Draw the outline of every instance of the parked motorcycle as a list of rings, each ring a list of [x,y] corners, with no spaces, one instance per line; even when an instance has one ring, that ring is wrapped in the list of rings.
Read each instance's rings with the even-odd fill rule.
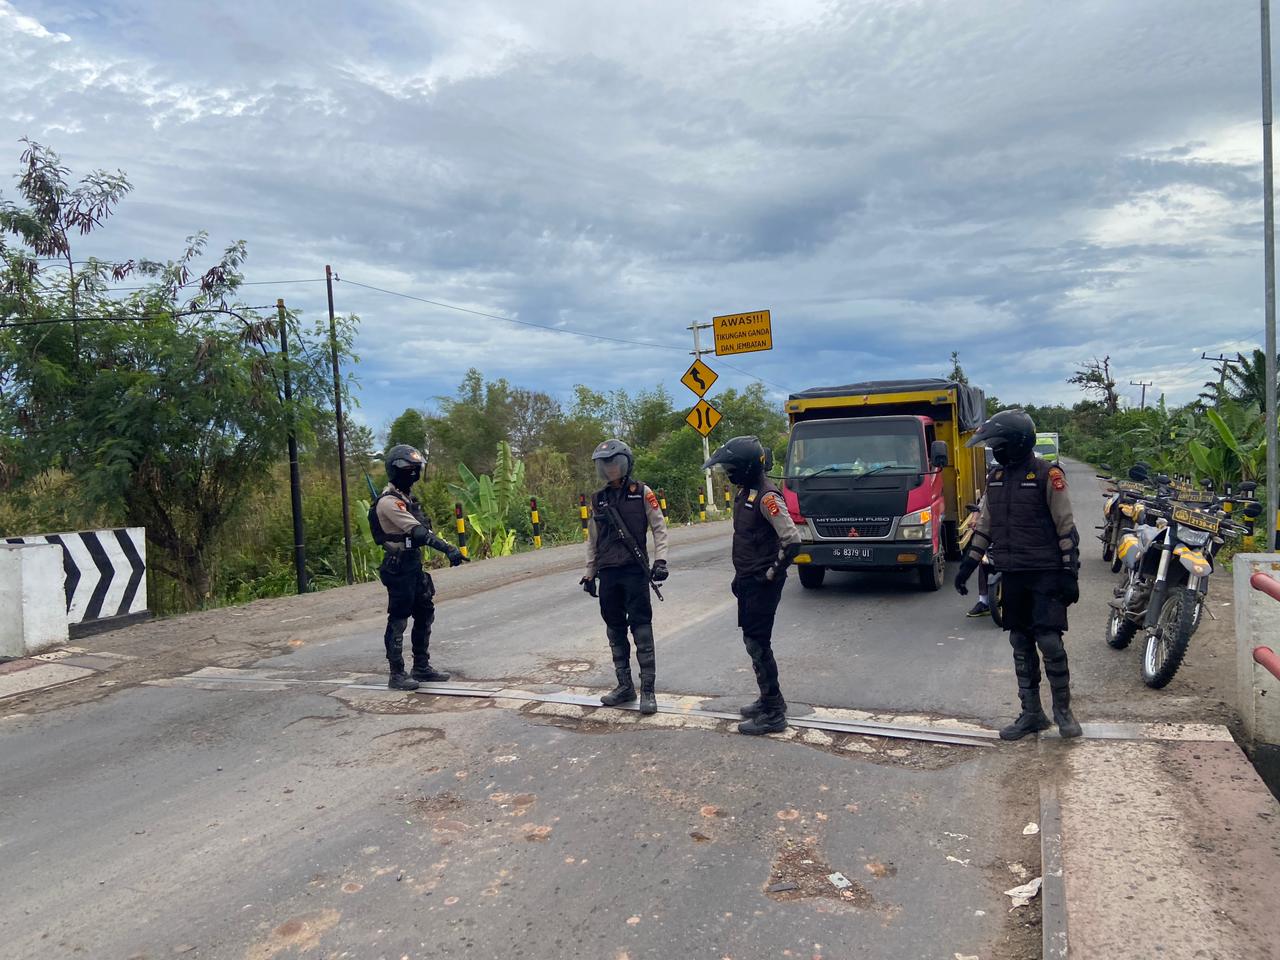
[[[1104,523],[1099,539],[1103,544],[1103,560],[1111,563],[1112,573],[1118,573],[1122,566],[1117,554],[1119,545],[1124,534],[1142,522],[1143,507],[1140,499],[1148,492],[1149,466],[1141,462],[1130,468],[1127,481],[1121,481],[1111,476],[1098,474],[1098,478],[1111,483],[1112,487],[1106,492],[1103,511]]]
[[[1149,687],[1160,689],[1170,682],[1183,661],[1191,638],[1200,623],[1215,556],[1228,537],[1242,536],[1247,527],[1227,517],[1227,503],[1249,520],[1261,515],[1261,504],[1250,498],[1257,484],[1247,483],[1239,487],[1245,499],[1213,496],[1211,489],[1195,497],[1184,487],[1175,488],[1167,475],[1158,476],[1156,494],[1140,498],[1143,522],[1122,534],[1116,551],[1125,573],[1116,591],[1106,629],[1106,642],[1114,649],[1126,649],[1141,629],[1145,639],[1142,663],[1142,678]]]

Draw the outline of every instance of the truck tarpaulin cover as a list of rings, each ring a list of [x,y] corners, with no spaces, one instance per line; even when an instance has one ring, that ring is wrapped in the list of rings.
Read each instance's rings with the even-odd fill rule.
[[[920,379],[916,380],[898,380],[872,381],[836,386],[811,388],[791,395],[789,400],[814,400],[850,396],[921,392],[956,393],[960,422],[960,430],[965,431],[976,430],[986,419],[984,394],[980,388],[939,379]]]

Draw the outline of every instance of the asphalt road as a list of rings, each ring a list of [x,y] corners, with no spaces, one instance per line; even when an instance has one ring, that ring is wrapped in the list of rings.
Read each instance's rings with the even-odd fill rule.
[[[365,622],[304,626],[290,652],[258,662],[255,681],[162,680],[0,723],[0,957],[219,958],[649,957],[1022,957],[1039,955],[1038,906],[1011,911],[1004,890],[1038,873],[1038,842],[1021,831],[1037,814],[1035,746],[974,748],[852,738],[808,741],[740,738],[725,724],[697,725],[612,711],[545,711],[487,700],[398,695],[359,684],[382,679],[380,638]],[[835,575],[817,592],[788,582],[776,632],[783,686],[795,715],[819,705],[999,721],[1013,710],[1015,694],[1007,641],[990,623],[963,617],[973,598],[924,593],[894,577]],[[543,690],[613,682],[597,611],[562,565],[550,572],[440,603],[434,647],[435,664],[460,676]],[[676,546],[666,601],[656,612],[660,690],[706,696],[709,706],[732,706],[755,696],[730,597],[726,534]],[[1201,695],[1219,668],[1191,663],[1187,691],[1159,699],[1137,680],[1136,654],[1116,654],[1101,643],[1101,613],[1111,580],[1090,541],[1082,601],[1070,645],[1081,710],[1087,720],[1212,711]],[[1097,511],[1096,485],[1072,470],[1083,535]],[[852,884],[842,892],[827,876],[839,870]]]

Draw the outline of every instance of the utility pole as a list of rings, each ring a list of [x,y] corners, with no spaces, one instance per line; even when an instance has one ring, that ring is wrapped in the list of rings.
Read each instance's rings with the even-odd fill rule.
[[[693,354],[696,359],[700,359],[704,353],[714,353],[714,350],[702,350],[700,331],[713,328],[713,324],[709,323],[698,324],[696,321],[687,328],[693,332],[694,347]],[[711,470],[705,471],[706,499],[707,508],[713,512],[717,512],[713,492]],[[704,456],[704,464],[710,457],[710,450],[708,437],[704,435],[702,441]]]
[[[294,543],[295,565],[298,595],[305,593],[307,588],[300,474],[292,397],[292,388],[288,352],[286,307],[283,299],[277,299],[277,305],[281,353],[283,361],[283,384],[285,411],[288,422],[288,448],[290,464],[290,484]]]
[[[333,274],[329,264],[325,268],[330,326],[330,339],[335,409],[335,423],[340,484],[345,558],[346,583],[352,585],[354,578],[350,515],[346,468],[345,429],[342,407],[340,376],[333,289]]]
[[[1241,361],[1237,358],[1229,358],[1224,355],[1220,355],[1216,357],[1211,357],[1202,351],[1202,360],[1206,360],[1222,364],[1216,369],[1219,374],[1219,382],[1217,394],[1218,399],[1214,407],[1220,406],[1220,401],[1225,389],[1225,379],[1229,366],[1233,364],[1239,365]]]
[[[1277,505],[1277,424],[1274,217],[1272,137],[1272,105],[1270,0],[1261,0],[1263,166],[1264,192],[1265,344],[1266,409],[1266,504],[1268,524],[1267,545],[1269,553],[1276,550],[1275,532]]]
[[[1142,387],[1140,408],[1145,411],[1145,398],[1146,388],[1153,385],[1151,381],[1134,381],[1130,380],[1130,385]]]

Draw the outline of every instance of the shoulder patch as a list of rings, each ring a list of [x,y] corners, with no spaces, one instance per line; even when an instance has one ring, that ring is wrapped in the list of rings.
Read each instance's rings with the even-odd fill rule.
[[[658,499],[652,490],[647,490],[645,497],[646,503],[652,508],[659,509]]]
[[[1067,485],[1063,471],[1056,467],[1051,467],[1048,473],[1049,479],[1054,490],[1061,491],[1065,490]]]
[[[768,512],[772,516],[778,516],[781,511],[779,503],[779,497],[775,494],[770,493],[766,495],[763,502]]]
[[[401,510],[405,510],[407,509],[405,501],[398,499],[395,502],[396,507]]]

